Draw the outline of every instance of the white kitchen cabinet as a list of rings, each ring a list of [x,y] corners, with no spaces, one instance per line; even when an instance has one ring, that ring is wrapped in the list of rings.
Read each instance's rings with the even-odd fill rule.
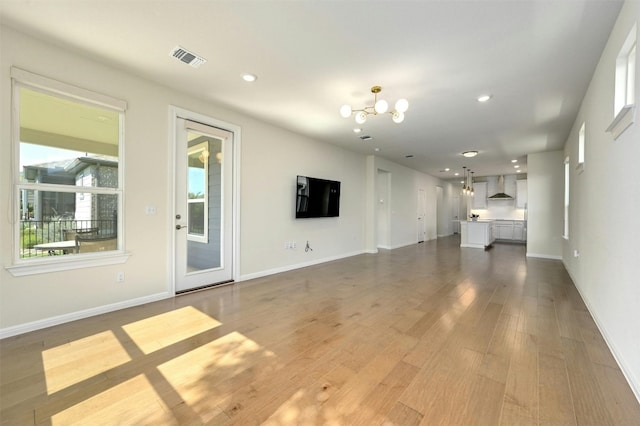
[[[472,248],[485,248],[491,245],[494,241],[494,223],[491,221],[484,221],[481,220],[477,221],[461,221],[461,247]]]
[[[494,223],[495,229],[495,238],[499,240],[514,240],[514,221],[497,221]]]
[[[524,230],[524,224],[521,222],[516,222],[514,223],[513,232],[513,240],[521,241],[525,241]]]
[[[487,182],[477,182],[473,184],[474,194],[472,201],[472,209],[487,209]]]
[[[516,208],[523,209],[527,208],[527,201],[528,195],[527,184],[527,180],[517,180],[516,185],[516,194],[517,192],[516,201]]]

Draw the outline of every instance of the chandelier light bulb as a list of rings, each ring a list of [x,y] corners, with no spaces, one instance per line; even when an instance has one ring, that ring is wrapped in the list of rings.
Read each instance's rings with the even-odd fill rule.
[[[365,123],[367,119],[367,115],[364,111],[360,111],[355,115],[355,119],[356,123],[360,124],[364,124]]]
[[[404,113],[398,111],[394,111],[392,115],[392,119],[394,123],[398,124],[403,122],[405,117],[404,114]]]
[[[381,114],[382,114],[388,111],[388,105],[387,101],[381,99],[376,102],[374,106],[376,113]]]
[[[347,118],[351,116],[352,112],[352,109],[350,105],[344,104],[340,109],[340,114],[343,118]]]
[[[408,101],[405,99],[401,99],[397,101],[395,105],[395,110],[402,113],[406,112],[408,109],[408,105],[409,107]]]

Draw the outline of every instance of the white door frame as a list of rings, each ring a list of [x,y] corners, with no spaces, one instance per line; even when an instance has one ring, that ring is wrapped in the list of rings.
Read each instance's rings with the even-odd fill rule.
[[[232,279],[237,282],[240,278],[240,200],[241,130],[240,126],[175,106],[169,105],[169,152],[168,169],[171,185],[171,198],[168,203],[167,211],[171,213],[167,215],[167,228],[171,235],[168,239],[171,243],[168,250],[168,260],[169,270],[168,291],[175,296],[176,290],[176,248],[175,216],[176,202],[176,169],[178,159],[175,154],[177,146],[177,134],[176,123],[178,118],[181,118],[226,130],[234,134],[232,146],[233,152],[232,173],[233,177],[232,192],[232,218],[233,222],[232,231],[232,257]]]

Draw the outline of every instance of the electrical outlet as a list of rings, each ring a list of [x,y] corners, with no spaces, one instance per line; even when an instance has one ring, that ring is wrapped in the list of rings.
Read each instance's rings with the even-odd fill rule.
[[[125,276],[124,272],[118,272],[116,275],[116,282],[124,282],[125,278]]]

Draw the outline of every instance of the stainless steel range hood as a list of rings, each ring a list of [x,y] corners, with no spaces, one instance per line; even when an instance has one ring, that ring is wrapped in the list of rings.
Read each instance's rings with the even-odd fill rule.
[[[490,196],[486,199],[491,200],[513,200],[513,197],[509,195],[504,192],[504,175],[503,177],[502,175],[498,177],[498,192],[493,195]]]

